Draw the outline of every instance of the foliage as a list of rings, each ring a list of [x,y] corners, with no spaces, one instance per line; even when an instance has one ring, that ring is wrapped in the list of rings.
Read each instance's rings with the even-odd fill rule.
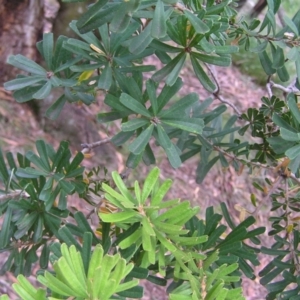
[[[281,0],[268,0],[268,10],[263,20],[253,19],[248,22],[238,16],[232,0],[214,1],[140,0],[118,1],[97,0],[79,19],[70,23],[71,29],[78,35],[77,39],[60,36],[54,44],[52,33],[46,33],[36,47],[46,62],[43,67],[21,55],[10,56],[8,63],[28,73],[6,83],[5,88],[14,92],[14,97],[21,103],[35,99],[45,99],[53,89],[62,89],[62,95],[48,108],[46,115],[55,121],[66,103],[82,102],[88,106],[101,94],[109,111],[98,112],[99,123],[121,121],[121,130],[111,140],[117,147],[129,141],[127,167],[134,168],[142,161],[147,165],[156,163],[153,147],[160,146],[164,151],[172,167],[177,169],[186,159],[200,155],[195,179],[200,184],[218,160],[225,169],[231,165],[240,173],[246,165],[250,172],[257,168],[263,168],[277,172],[277,178],[252,183],[267,196],[259,201],[256,194],[251,195],[255,213],[266,200],[272,199],[272,211],[277,213],[269,219],[272,229],[269,233],[276,241],[270,248],[260,247],[260,236],[266,228],[249,229],[255,222],[254,215],[234,225],[224,202],[221,206],[223,216],[214,212],[213,207],[207,208],[205,221],[197,217],[198,208],[191,208],[189,202],[177,199],[163,200],[171,185],[171,180],[159,182],[159,168],[153,168],[142,184],[136,181],[132,187],[127,187],[120,175],[113,171],[111,181],[105,176],[101,181],[93,178],[100,173],[98,168],[85,172],[81,164],[84,154],[79,152],[73,157],[67,142],[62,142],[57,150],[43,141],[36,141],[36,152],[29,151],[25,155],[0,152],[0,179],[2,183],[0,212],[4,216],[0,236],[0,249],[10,253],[0,272],[11,271],[19,277],[14,289],[22,299],[58,299],[72,297],[79,299],[118,299],[143,297],[143,289],[137,280],[144,279],[162,286],[168,285],[169,299],[243,299],[241,284],[243,275],[255,279],[253,268],[259,265],[258,252],[272,256],[271,262],[260,272],[261,282],[269,291],[267,299],[297,299],[300,293],[298,251],[299,238],[298,217],[299,208],[300,116],[297,100],[300,74],[299,44],[300,10],[291,19],[284,17],[285,27],[278,27],[275,17],[281,5]],[[268,97],[263,97],[261,107],[252,107],[242,114],[232,102],[223,98],[213,66],[228,67],[231,62],[231,54],[239,52],[241,48],[256,54],[266,74]],[[190,64],[195,76],[212,96],[200,102],[197,94],[191,93],[174,102],[174,97],[183,85],[181,70],[186,64]],[[68,204],[68,196],[75,194],[92,206],[99,218],[99,228],[92,228],[88,217]],[[25,279],[38,259],[41,270],[37,278],[46,288],[35,288]],[[154,56],[164,65],[158,71],[154,65],[145,65],[145,57]],[[287,62],[295,64],[297,76],[292,82],[286,66]],[[270,79],[275,73],[282,82],[291,82],[287,87],[276,84]],[[286,92],[286,97],[273,95],[274,87]],[[145,81],[143,75],[151,71],[151,78]],[[214,98],[222,102],[220,106],[212,105]],[[227,112],[227,104],[232,108],[234,112]],[[229,227],[221,223],[223,217]],[[253,142],[244,135],[254,137]]]

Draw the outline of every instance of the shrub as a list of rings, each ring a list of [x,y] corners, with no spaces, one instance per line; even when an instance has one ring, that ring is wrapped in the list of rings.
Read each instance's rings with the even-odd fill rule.
[[[255,222],[253,215],[237,224],[233,222],[225,204],[221,204],[222,216],[211,207],[207,208],[205,220],[197,218],[198,208],[178,199],[164,200],[172,182],[170,178],[160,183],[158,167],[153,168],[142,183],[135,181],[132,187],[127,186],[117,172],[112,172],[112,179],[95,180],[94,175],[100,173],[98,168],[85,172],[81,164],[86,150],[101,145],[102,141],[83,146],[83,151],[73,156],[67,142],[63,141],[57,149],[41,140],[36,142],[36,152],[29,151],[24,155],[0,152],[1,208],[3,222],[0,234],[0,250],[10,252],[1,272],[11,271],[19,277],[13,288],[22,299],[118,299],[143,297],[143,289],[139,284],[139,278],[167,287],[169,299],[177,300],[194,299],[244,299],[241,286],[242,275],[255,279],[253,268],[259,265],[258,253],[270,255],[272,260],[260,273],[260,283],[268,289],[267,299],[298,299],[300,293],[298,251],[299,238],[298,217],[299,208],[300,116],[297,101],[300,68],[299,47],[300,10],[291,19],[285,17],[285,27],[278,28],[275,16],[281,5],[281,0],[268,0],[268,10],[262,22],[256,19],[248,22],[237,16],[233,1],[155,0],[143,0],[116,1],[98,0],[77,20],[70,23],[71,29],[78,35],[77,39],[60,36],[54,44],[52,33],[46,33],[37,47],[45,61],[44,67],[20,55],[10,57],[7,62],[28,73],[6,83],[4,88],[14,91],[14,97],[19,102],[46,98],[53,89],[63,89],[62,95],[48,108],[46,115],[55,121],[66,102],[82,102],[86,105],[93,103],[100,92],[105,94],[104,102],[109,108],[109,112],[99,112],[97,118],[100,123],[121,121],[121,131],[109,140],[117,146],[129,142],[127,168],[134,168],[142,162],[148,165],[157,163],[152,147],[162,147],[173,169],[179,167],[185,160],[200,154],[197,170],[196,181],[200,184],[218,160],[224,168],[232,165],[238,172],[245,166],[251,171],[258,168],[276,171],[277,177],[273,180],[266,178],[263,184],[254,183],[256,188],[268,195],[260,201],[254,193],[250,198],[257,211],[265,201],[272,200],[272,210],[278,214],[269,219],[272,229],[268,234],[274,237],[274,244],[269,248],[260,246],[261,235],[266,227],[250,228]],[[231,64],[231,54],[242,49],[256,53],[267,76],[267,89],[269,96],[261,99],[262,104],[243,113],[232,103],[222,96],[213,65],[226,67]],[[196,93],[191,93],[176,101],[172,100],[184,83],[179,73],[186,64],[191,64],[195,76],[212,97],[200,102]],[[94,207],[99,219],[98,228],[91,228],[88,216],[79,211],[74,213],[68,204],[68,197],[75,194]],[[44,287],[35,289],[24,276],[31,274],[32,265],[38,261],[41,268],[36,278]],[[282,82],[290,82],[289,72],[285,66],[287,62],[294,62],[297,76],[287,87],[273,82],[272,77],[275,73]],[[164,66],[157,70],[154,65],[146,65],[144,58],[156,56]],[[286,95],[281,97],[273,95],[273,89],[281,89]],[[255,143],[242,137],[245,132],[255,138]],[[211,108],[213,98],[220,100],[221,105]],[[145,72],[153,72],[151,79],[143,80]],[[100,203],[91,201],[91,193],[101,199]],[[233,38],[238,46],[230,44]],[[221,223],[223,218],[229,226]]]

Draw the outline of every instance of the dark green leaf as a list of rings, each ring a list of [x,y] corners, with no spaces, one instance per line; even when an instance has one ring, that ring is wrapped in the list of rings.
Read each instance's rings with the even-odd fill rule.
[[[156,9],[155,7],[154,15],[151,26],[151,36],[154,38],[158,39],[163,38],[166,34],[166,22],[164,10],[164,5],[162,1],[160,0],[158,0],[156,4]]]
[[[196,177],[196,182],[198,183],[202,183],[204,179],[209,171],[218,160],[219,158],[219,156],[216,156],[207,163],[203,163],[202,160],[199,163],[196,172],[197,176]]]
[[[162,118],[161,121],[166,124],[170,126],[184,130],[190,132],[197,134],[201,134],[203,130],[204,126],[204,123],[202,119],[190,118],[180,118],[182,119],[174,118]]]
[[[154,115],[156,116],[156,115],[158,111],[158,104],[156,96],[156,88],[155,84],[152,80],[148,80],[146,83],[148,97],[149,97],[151,103],[151,107]]]
[[[278,47],[277,47],[275,51],[275,54],[273,58],[273,64],[272,66],[275,70],[276,69],[282,68],[285,62],[284,52],[282,48]]]
[[[146,110],[145,106],[129,95],[128,94],[122,93],[120,98],[120,102],[125,106],[134,112],[141,115],[151,118],[151,116],[147,109]]]
[[[157,82],[159,82],[162,80],[173,71],[173,69],[177,67],[176,71],[178,71],[178,67],[177,65],[183,62],[183,57],[185,60],[186,54],[187,53],[181,52],[169,63],[161,69],[155,73],[153,74],[152,79]],[[172,76],[174,77],[170,79],[174,79],[175,76]],[[174,72],[173,73],[174,75]]]
[[[173,68],[173,69],[168,75],[166,80],[166,84],[170,86],[172,86],[176,81],[178,77],[186,59],[186,54],[184,54],[178,62]]]
[[[152,124],[146,128],[134,141],[130,144],[129,149],[133,154],[138,155],[142,153],[149,141],[152,135],[153,129],[154,129],[154,125]]]
[[[209,77],[204,71],[200,64],[199,64],[198,60],[191,55],[191,60],[194,71],[197,77],[203,86],[204,88],[213,93],[216,89],[216,86]]]
[[[110,64],[106,64],[98,81],[98,85],[97,85],[99,89],[108,90],[109,90],[110,87],[112,83],[112,70]]]
[[[88,9],[88,11],[81,16],[77,23],[77,26],[81,33],[83,33],[83,30],[80,30],[86,26],[87,28],[99,12],[104,5],[109,1],[107,0],[101,0],[99,1],[98,1]],[[87,30],[86,32],[87,32],[91,30]],[[99,27],[100,25],[96,26]]]
[[[290,29],[291,29],[293,33],[297,36],[299,35],[298,29],[295,23],[285,15],[283,17],[284,22],[289,28]]]
[[[40,89],[33,94],[33,98],[38,99],[42,99],[46,98],[50,94],[52,87],[52,85],[50,81],[47,81]]]
[[[194,52],[192,52],[191,55],[195,57],[197,59],[206,63],[215,65],[220,66],[225,66],[223,67],[230,66],[231,62],[231,58],[229,57],[224,57],[212,55],[207,55]]]
[[[264,70],[267,75],[271,75],[275,73],[277,71],[272,67],[272,63],[266,51],[265,50],[263,51],[258,53],[261,64]]]
[[[189,20],[192,25],[197,33],[202,34],[204,34],[209,31],[209,27],[198,17],[194,14],[188,10],[184,10],[184,13]]]
[[[44,33],[43,35],[43,39],[42,43],[43,47],[43,55],[47,65],[50,70],[52,70],[52,66],[53,48],[53,33]]]
[[[123,144],[131,138],[135,132],[136,131],[132,131],[130,132],[120,132],[111,139],[111,141],[114,145],[119,146],[123,145]]]
[[[131,42],[129,46],[129,51],[134,54],[137,55],[143,52],[146,48],[152,41],[153,39],[151,35],[152,20],[148,25],[141,33],[130,40]]]
[[[174,84],[174,85],[171,86],[165,85],[162,90],[160,94],[157,99],[158,105],[158,113],[161,109],[165,108],[164,107],[173,96],[179,91],[182,86],[182,79],[180,78],[178,78]]]
[[[45,114],[48,118],[53,120],[57,119],[57,118],[60,114],[66,102],[66,97],[63,95],[62,95],[48,108]]]
[[[181,160],[176,148],[175,147],[166,133],[162,126],[158,124],[157,127],[158,135],[157,139],[160,144],[165,151],[168,157],[169,161],[173,168],[178,168],[181,164]]]
[[[9,56],[7,63],[8,63],[20,69],[32,74],[46,76],[47,73],[46,70],[39,65],[38,64],[22,55],[19,54],[15,56]]]
[[[31,76],[15,79],[4,83],[4,87],[5,89],[10,91],[13,90],[18,90],[28,86],[34,85],[34,84],[45,80],[45,77],[43,77],[39,75],[34,75],[36,76]]]
[[[133,131],[145,125],[150,123],[151,122],[147,119],[143,118],[134,118],[136,119],[132,119],[125,123],[122,123],[122,131],[126,132],[131,131]]]
[[[195,93],[190,93],[178,101],[169,108],[159,113],[158,116],[161,118],[183,117],[185,116],[184,112],[194,104],[198,102],[199,98],[199,96]]]

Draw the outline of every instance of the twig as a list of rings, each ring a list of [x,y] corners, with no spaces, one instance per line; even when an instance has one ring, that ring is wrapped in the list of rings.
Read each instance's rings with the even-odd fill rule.
[[[206,63],[205,64],[205,65],[208,70],[213,78],[213,79],[217,86],[216,90],[212,93],[215,95],[218,95],[220,91],[220,86],[215,73],[212,67]]]
[[[273,93],[271,87],[272,87],[271,80],[271,76],[268,76],[268,78],[266,86],[266,88],[270,99],[272,97]]]
[[[235,105],[227,100],[224,99],[223,96],[222,96],[218,94],[213,94],[215,97],[216,98],[223,103],[224,103],[232,107],[238,116],[240,117],[242,113],[240,111]]]
[[[216,99],[217,99],[221,102],[226,104],[233,108],[235,112],[236,112],[239,117],[241,116],[241,112],[239,110],[234,104],[229,101],[224,99],[219,93],[220,93],[220,85],[218,81],[215,73],[211,66],[205,63],[206,68],[208,69],[217,87],[215,91],[212,93]]]
[[[28,198],[29,196],[30,195],[26,192],[22,190],[15,190],[17,191],[13,191],[7,194],[0,195],[0,201],[4,201],[12,199],[15,199],[20,197],[21,198]]]
[[[299,91],[299,90],[296,86],[296,79],[294,79],[290,85],[286,87],[283,86],[279,84],[277,84],[270,80],[270,76],[267,84],[266,87],[268,91],[269,96],[271,97],[272,95],[273,94],[271,89],[274,88],[280,89],[281,90],[286,93],[298,93]]]
[[[273,194],[280,184],[281,182],[280,178],[282,178],[282,176],[278,176],[275,180],[275,182],[270,189],[266,196],[264,197],[263,198],[260,202],[260,203],[251,214],[254,215],[259,211],[263,204],[267,201],[271,194]]]
[[[81,144],[82,149],[82,153],[87,153],[91,151],[91,149],[93,149],[94,148],[110,142],[112,138],[107,138],[103,139],[103,140],[88,144],[86,143]]]

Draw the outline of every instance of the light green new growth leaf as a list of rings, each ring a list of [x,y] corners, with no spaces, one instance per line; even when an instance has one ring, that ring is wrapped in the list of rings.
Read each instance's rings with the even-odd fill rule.
[[[130,223],[131,222],[136,222],[140,220],[141,218],[138,212],[134,211],[126,211],[122,212],[108,214],[106,213],[99,213],[99,218],[105,222],[109,223],[126,222]]]
[[[132,234],[128,237],[123,240],[118,244],[121,249],[125,249],[133,245],[134,244],[138,247],[140,246],[142,238],[142,228],[139,228]]]
[[[155,245],[157,243],[151,240],[155,239],[155,234],[151,236],[151,234],[150,236],[147,229],[151,226],[148,223],[148,227],[143,226],[142,229],[142,245],[144,250],[148,252],[152,252],[155,253]],[[151,257],[151,255],[149,261],[149,262],[154,263],[155,263],[155,259],[150,261]],[[147,220],[146,222],[143,220],[146,224]],[[149,256],[148,257],[149,259]]]
[[[115,281],[116,285],[115,286],[112,290],[114,291],[120,283],[123,278],[125,270],[126,270],[126,261],[124,259],[120,259],[117,264],[115,268],[111,273],[110,280]],[[132,264],[131,264],[132,266],[134,265]]]
[[[54,265],[54,269],[57,274],[59,280],[60,280],[70,287],[73,291],[73,295],[75,292],[75,295],[82,297],[87,297],[87,292],[85,284],[85,282],[80,282],[75,274],[74,270],[73,270],[72,266],[69,265],[65,257],[61,257]]]
[[[233,272],[238,269],[239,266],[238,263],[233,263],[233,264],[226,266],[227,265],[223,265],[219,268],[220,270],[218,274],[218,278],[221,278],[222,280],[222,277],[227,275]]]
[[[31,300],[31,299],[35,300],[36,298],[37,289],[31,285],[31,283],[22,275],[18,275],[17,280],[18,280],[16,284],[15,282],[13,285],[13,289],[18,293],[18,295],[22,297],[22,299],[27,299]],[[24,297],[27,296],[26,298]]]
[[[125,201],[129,204],[130,201],[133,204],[137,204],[137,201],[133,197],[127,188],[118,172],[114,171],[113,173],[112,171],[112,177],[115,183],[119,190],[125,198]]]
[[[160,222],[156,220],[154,220],[154,225],[156,229],[166,234],[174,235],[178,235],[179,233],[183,235],[184,234],[186,234],[190,231],[188,230],[184,230],[181,225],[178,225],[170,224],[166,222]]]
[[[113,204],[121,209],[128,208],[132,208],[135,206],[134,203],[133,203],[125,197],[117,192],[108,185],[106,183],[102,183],[102,186],[103,190],[108,194],[105,194],[106,198]]]
[[[177,217],[175,217],[169,220],[169,223],[180,225],[183,225],[199,212],[199,207],[194,207],[194,208],[184,211],[181,215],[177,215]]]
[[[178,248],[172,243],[167,239],[158,231],[155,228],[156,235],[158,239],[164,247],[173,253],[173,254],[178,251]]]
[[[138,205],[140,205],[142,201],[141,200],[141,191],[138,181],[135,181],[134,185],[134,189],[137,201],[138,201]]]
[[[188,246],[197,245],[206,242],[208,240],[208,236],[194,237],[187,237],[173,236],[169,238],[173,239],[172,240],[180,244],[180,245],[184,245]]]
[[[17,284],[13,284],[13,288],[18,295],[21,296],[21,299],[32,300],[36,300],[35,297],[34,297],[30,294],[23,288],[19,285]]]
[[[164,197],[169,190],[173,183],[171,179],[168,179],[163,182],[163,183],[155,193],[156,194],[152,195],[151,202],[150,202],[153,207],[160,205]]]
[[[109,299],[109,298],[114,292],[111,285],[110,284],[110,276],[112,271],[116,266],[120,260],[120,256],[121,255],[118,254],[114,255],[105,255],[102,262],[100,270],[100,274],[96,275],[99,276],[99,280],[95,286],[95,293],[98,297],[100,299]]]
[[[38,278],[37,278],[39,282],[46,286],[54,292],[60,294],[58,295],[67,296],[76,296],[77,294],[74,290],[60,280],[55,277],[50,273],[46,271],[44,276],[38,276]]]
[[[150,194],[157,181],[159,177],[160,172],[159,168],[155,167],[150,172],[144,182],[144,184],[142,192],[141,202],[143,205]]]
[[[95,248],[91,257],[90,263],[89,264],[88,273],[87,278],[88,276],[88,280],[90,280],[93,278],[94,278],[96,270],[98,269],[101,264],[103,257],[104,251],[101,245],[97,244]]]
[[[218,284],[214,284],[213,286],[208,292],[205,298],[203,299],[208,300],[214,300],[221,292],[224,286],[224,282],[220,281]]]
[[[139,280],[137,279],[136,279],[120,284],[117,288],[115,292],[118,293],[132,288],[138,285],[139,284]]]
[[[73,269],[75,274],[78,279],[78,281],[82,284],[86,291],[87,288],[86,283],[86,276],[82,259],[80,252],[75,249],[77,248],[73,245],[72,245],[69,250],[70,251],[70,255],[73,266]]]
[[[142,227],[144,231],[145,234],[146,232],[148,236],[155,236],[155,232],[154,231],[153,226],[150,221],[147,217],[143,217],[142,222]]]
[[[211,253],[203,263],[203,269],[206,270],[216,261],[219,259],[219,255],[218,250],[216,250],[212,253]]]
[[[157,221],[164,221],[168,219],[171,221],[176,217],[181,215],[188,210],[190,210],[190,203],[187,201],[183,201],[185,202],[180,203],[174,207],[168,210],[156,218]]]

